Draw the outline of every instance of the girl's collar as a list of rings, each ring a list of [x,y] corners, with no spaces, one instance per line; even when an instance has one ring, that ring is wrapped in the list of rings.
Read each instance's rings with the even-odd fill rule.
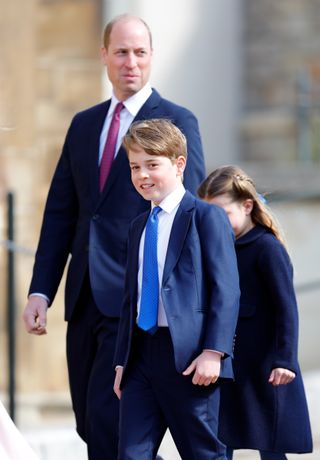
[[[256,225],[250,230],[245,234],[236,240],[235,243],[238,246],[247,244],[251,243],[267,232],[266,228],[259,224]]]

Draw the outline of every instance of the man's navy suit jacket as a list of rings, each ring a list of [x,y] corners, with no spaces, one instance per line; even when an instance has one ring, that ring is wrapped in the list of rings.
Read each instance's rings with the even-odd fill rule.
[[[60,158],[49,190],[29,293],[43,293],[53,301],[69,256],[71,255],[67,276],[65,295],[65,318],[69,320],[75,307],[86,272],[89,266],[90,283],[95,301],[101,311],[108,316],[119,316],[123,295],[128,233],[130,223],[138,215],[150,207],[150,203],[142,199],[135,190],[131,182],[129,165],[125,149],[121,147],[114,161],[103,192],[99,193],[99,171],[98,162],[100,135],[110,104],[110,100],[76,114],[68,131]],[[169,118],[183,131],[187,138],[188,152],[188,159],[185,177],[185,187],[194,192],[204,176],[204,164],[202,148],[197,120],[191,112],[162,98],[154,89],[151,95],[136,116],[135,120],[155,118]]]
[[[220,208],[198,200],[190,193],[186,192],[176,214],[170,236],[166,257],[161,288],[161,295],[173,343],[177,372],[183,372],[191,362],[196,357],[205,349],[221,351],[225,354],[221,368],[220,377],[232,378],[231,357],[233,353],[234,334],[237,321],[240,295],[237,264],[234,246],[234,235],[228,219],[224,211]],[[140,240],[149,212],[146,212],[133,221],[129,236],[128,261],[126,277],[125,295],[121,313],[119,332],[114,364],[124,366],[123,382],[125,378],[126,367],[130,357],[132,338],[137,316],[137,285],[138,257]]]

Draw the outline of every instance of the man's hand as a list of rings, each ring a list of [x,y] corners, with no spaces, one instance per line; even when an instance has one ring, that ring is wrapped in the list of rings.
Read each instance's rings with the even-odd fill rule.
[[[185,376],[189,375],[194,372],[192,383],[196,385],[203,385],[207,386],[211,384],[216,382],[218,378],[220,373],[221,361],[221,354],[213,351],[209,351],[205,350],[197,357],[183,373]]]
[[[116,374],[113,389],[117,396],[120,401],[121,398],[121,393],[120,386],[122,378],[123,368],[124,367],[120,366],[116,368]]]
[[[274,369],[273,369],[270,375],[268,382],[274,386],[282,385],[290,383],[295,377],[295,373],[287,369],[283,368],[276,368]]]
[[[30,333],[37,335],[43,335],[47,333],[46,327],[47,321],[47,315],[48,303],[46,299],[40,296],[35,295],[29,297],[28,301],[23,314],[23,318],[25,325],[26,330]]]

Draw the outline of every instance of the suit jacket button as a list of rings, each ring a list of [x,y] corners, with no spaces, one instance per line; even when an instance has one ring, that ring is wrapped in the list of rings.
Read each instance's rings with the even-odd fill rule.
[[[92,220],[98,221],[100,219],[100,215],[99,214],[95,214],[94,216],[93,214]]]

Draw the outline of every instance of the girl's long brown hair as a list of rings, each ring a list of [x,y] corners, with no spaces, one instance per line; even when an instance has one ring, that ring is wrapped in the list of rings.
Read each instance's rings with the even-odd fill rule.
[[[242,169],[235,165],[227,165],[216,169],[202,182],[198,190],[199,197],[203,199],[210,199],[223,194],[229,194],[233,202],[241,202],[250,198],[253,202],[253,208],[251,214],[252,221],[256,224],[260,224],[266,228],[283,244],[285,245],[283,233],[273,214],[265,203],[263,198],[257,191],[253,181]]]

